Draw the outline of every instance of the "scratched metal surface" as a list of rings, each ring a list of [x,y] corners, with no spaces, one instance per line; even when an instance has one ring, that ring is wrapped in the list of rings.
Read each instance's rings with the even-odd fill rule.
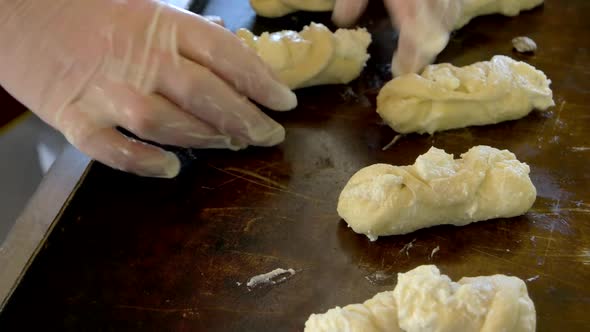
[[[393,48],[392,34],[381,7],[374,4],[364,22],[374,34],[373,57],[362,77],[348,86],[318,87],[299,92],[300,107],[290,113],[270,114],[287,127],[287,140],[278,147],[237,152],[217,151],[182,153],[186,162],[182,174],[174,181],[142,179],[94,165],[0,318],[0,331],[44,329],[67,331],[93,330],[194,331],[300,331],[309,314],[366,299],[396,285],[395,274],[423,264],[435,264],[453,278],[501,273],[524,278],[537,309],[538,331],[581,331],[589,329],[590,291],[590,179],[586,170],[590,155],[590,69],[590,21],[588,0],[552,1],[515,19],[494,16],[477,19],[455,35],[439,59],[461,65],[488,59],[495,54],[505,54],[525,60],[546,72],[552,80],[557,106],[546,112],[535,112],[523,119],[492,126],[454,130],[430,136],[409,135],[387,151],[381,150],[396,134],[382,125],[374,111],[377,91],[388,78],[386,65]],[[539,196],[532,210],[522,217],[482,222],[462,227],[443,226],[422,230],[408,235],[383,238],[374,243],[350,231],[334,211],[338,195],[348,178],[360,168],[376,162],[407,165],[433,145],[458,154],[478,143],[509,149],[530,165]],[[231,28],[254,23],[254,30],[301,27],[311,18],[327,22],[328,15],[298,15],[282,20],[255,20],[246,4],[214,0],[206,13],[222,15]],[[298,273],[281,284],[249,290],[244,284],[253,276],[279,268],[294,268]],[[525,34],[536,40],[540,48],[535,56],[519,56],[511,51],[510,38]]]

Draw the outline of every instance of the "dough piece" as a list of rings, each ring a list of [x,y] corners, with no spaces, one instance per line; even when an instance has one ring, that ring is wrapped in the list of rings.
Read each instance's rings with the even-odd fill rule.
[[[330,11],[334,8],[335,0],[250,0],[250,3],[255,12],[260,16],[272,18],[284,16],[291,13],[302,10],[303,11]]]
[[[501,14],[507,16],[517,16],[521,11],[530,10],[542,4],[545,0],[463,0],[463,7],[462,14],[455,24],[454,28],[459,29],[465,25],[475,17],[480,16],[494,14]]]
[[[405,234],[419,229],[442,224],[450,224],[460,226],[479,221],[497,218],[507,218],[521,215],[531,208],[536,198],[536,190],[529,177],[529,166],[518,161],[513,153],[507,150],[500,150],[487,146],[475,146],[455,160],[452,155],[433,147],[426,153],[418,157],[412,166],[393,166],[385,164],[376,164],[363,168],[353,175],[344,188],[340,195],[337,208],[338,213],[356,233],[365,234],[372,240],[376,240],[378,236]]]
[[[501,275],[474,277],[465,277],[454,283],[447,275],[442,275],[435,265],[422,265],[408,272],[398,274],[398,282],[393,292],[389,291],[379,293],[365,303],[349,305],[343,308],[334,308],[323,314],[312,314],[305,324],[305,332],[330,332],[334,331],[367,332],[426,332],[430,331],[445,332],[494,332],[498,331],[511,332],[521,332],[536,331],[536,314],[534,304],[528,295],[526,284],[520,278]]]
[[[265,32],[261,36],[257,37],[245,29],[238,30],[237,35],[256,51],[259,55],[291,89],[328,84],[346,84],[359,76],[369,57],[366,50],[371,42],[371,35],[364,29],[340,29],[333,33],[322,24],[311,23],[300,32],[290,31],[283,31],[272,33]]]
[[[386,291],[377,294],[372,298],[361,304],[354,304],[348,305],[343,308],[339,307],[333,308],[322,314],[312,314],[305,323],[305,332],[329,332],[350,331],[369,332],[374,331],[403,332],[399,327],[397,313],[397,309],[393,291]]]
[[[535,42],[531,38],[524,36],[520,36],[512,39],[512,43],[514,48],[516,51],[521,53],[534,52],[537,50],[537,46]]]
[[[469,126],[495,124],[500,122],[522,118],[535,109],[544,110],[555,105],[550,87],[551,82],[543,72],[526,63],[514,60],[506,56],[494,56],[490,61],[482,62],[459,68],[447,63],[427,66],[421,75],[409,74],[398,77],[387,83],[379,93],[377,101],[377,111],[387,124],[399,133],[428,133]]]

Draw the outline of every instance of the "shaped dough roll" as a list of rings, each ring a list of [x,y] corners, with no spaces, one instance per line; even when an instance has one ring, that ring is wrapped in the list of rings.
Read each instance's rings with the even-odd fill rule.
[[[380,92],[377,99],[377,111],[387,124],[400,133],[428,133],[469,126],[495,124],[500,122],[522,118],[535,109],[544,110],[555,105],[550,87],[551,82],[543,72],[523,62],[516,61],[506,56],[495,56],[489,61],[458,68],[446,63],[427,66],[421,75],[411,74],[400,76],[387,83]]]
[[[398,274],[398,282],[393,292],[389,291],[383,292],[362,304],[349,305],[343,308],[334,308],[323,314],[311,314],[305,325],[305,332],[359,331],[368,332],[423,332],[427,331],[448,332],[493,332],[497,331],[512,332],[527,332],[536,330],[536,314],[534,304],[528,295],[526,284],[519,278],[500,275],[464,278],[454,283],[447,275],[442,275],[435,265],[422,265],[408,272]]]
[[[405,234],[419,229],[442,224],[465,225],[473,222],[497,218],[506,218],[521,215],[531,208],[536,198],[536,190],[529,177],[529,166],[518,161],[513,153],[507,150],[500,150],[487,146],[475,146],[455,160],[452,155],[433,147],[426,153],[418,157],[412,166],[393,166],[385,164],[376,164],[362,169],[352,176],[340,194],[337,209],[339,214],[356,233],[365,234],[372,240],[376,240],[378,236]]]
[[[330,11],[334,8],[335,0],[250,0],[251,7],[253,8],[258,15],[271,18],[280,17],[298,11]]]
[[[249,45],[273,70],[279,77],[284,82],[292,89],[328,84],[346,84],[358,77],[362,71],[369,56],[366,50],[371,42],[371,35],[364,29],[340,29],[333,33],[322,24],[311,23],[300,32],[290,31],[283,31],[272,33],[265,32],[259,38],[246,29],[238,30],[237,35]]]
[[[397,313],[397,309],[393,291],[385,291],[378,294],[361,304],[353,304],[342,307],[337,307],[329,310],[323,314],[312,314],[305,323],[305,332],[330,332],[349,331],[370,332],[374,331],[403,332],[399,327]]]

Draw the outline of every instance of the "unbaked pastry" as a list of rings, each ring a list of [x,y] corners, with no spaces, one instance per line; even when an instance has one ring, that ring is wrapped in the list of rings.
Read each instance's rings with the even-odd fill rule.
[[[465,277],[454,283],[447,275],[442,275],[435,265],[422,265],[408,272],[398,274],[398,282],[394,290],[379,293],[365,303],[333,308],[322,314],[312,314],[305,323],[305,332],[334,332],[338,331],[363,332],[472,332],[476,331],[487,332],[523,332],[536,331],[536,314],[534,304],[528,295],[526,284],[520,278],[501,275],[474,277]]]
[[[364,29],[338,29],[334,34],[322,24],[311,23],[300,32],[290,31],[283,31],[272,33],[265,32],[259,38],[246,29],[237,30],[237,35],[259,55],[291,89],[328,84],[346,84],[359,76],[369,57],[367,49],[371,41],[371,35]]]
[[[252,7],[258,15],[271,18],[279,17],[298,11],[330,11],[334,8],[335,0],[249,0]]]
[[[535,109],[544,110],[555,105],[550,87],[551,82],[543,72],[526,63],[514,60],[506,56],[494,56],[490,61],[480,62],[464,67],[456,67],[447,63],[427,66],[421,75],[409,74],[397,77],[386,84],[379,93],[377,100],[377,111],[386,123],[399,133],[432,133],[439,131],[470,126],[494,124],[504,121],[522,118]]]
[[[338,213],[356,233],[365,234],[372,240],[376,240],[378,236],[404,234],[423,228],[444,224],[450,224],[460,226],[474,222],[497,218],[507,218],[521,215],[531,208],[536,198],[536,190],[529,177],[529,166],[517,160],[514,154],[507,150],[500,150],[487,146],[476,146],[461,155],[461,159],[455,159],[443,150],[432,147],[428,152],[418,157],[412,166],[394,166],[386,164],[376,164],[363,168],[353,175],[340,194],[337,209]]]

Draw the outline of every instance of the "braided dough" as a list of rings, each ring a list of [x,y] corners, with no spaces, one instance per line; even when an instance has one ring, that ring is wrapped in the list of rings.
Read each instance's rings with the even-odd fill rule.
[[[536,190],[529,177],[529,166],[518,161],[513,153],[507,150],[500,150],[487,146],[475,146],[455,160],[452,155],[433,147],[426,153],[418,157],[412,166],[393,166],[385,164],[376,164],[362,169],[352,176],[339,196],[337,211],[340,215],[356,233],[365,234],[373,241],[379,236],[405,234],[419,229],[442,224],[450,224],[460,226],[479,221],[497,218],[507,218],[521,215],[531,208],[536,198]]]
[[[272,33],[265,32],[258,38],[246,29],[239,29],[236,34],[250,46],[273,70],[291,89],[328,84],[346,84],[358,77],[369,58],[366,50],[371,42],[371,35],[364,29],[340,29],[333,33],[322,24],[311,23],[300,32],[290,31],[283,31]]]
[[[506,56],[494,56],[490,61],[482,62],[459,68],[447,63],[427,66],[421,75],[411,74],[400,76],[387,83],[380,92],[377,99],[377,111],[387,124],[400,133],[428,133],[469,126],[494,124],[504,121],[522,118],[535,109],[544,110],[555,105],[550,87],[551,82],[543,72],[523,62],[516,61]]]
[[[337,307],[329,310],[323,314],[312,314],[305,323],[305,332],[330,332],[334,331],[367,332],[426,332],[430,331],[445,332],[479,331],[484,332],[523,332],[536,331],[536,314],[534,304],[528,295],[526,284],[519,278],[501,275],[474,277],[465,277],[454,283],[447,275],[442,275],[435,265],[422,265],[408,272],[398,274],[398,282],[394,290],[379,293],[362,304],[352,304],[343,308]]]
[[[330,11],[334,8],[335,0],[249,0],[252,7],[258,15],[271,18],[280,17],[298,11]]]

